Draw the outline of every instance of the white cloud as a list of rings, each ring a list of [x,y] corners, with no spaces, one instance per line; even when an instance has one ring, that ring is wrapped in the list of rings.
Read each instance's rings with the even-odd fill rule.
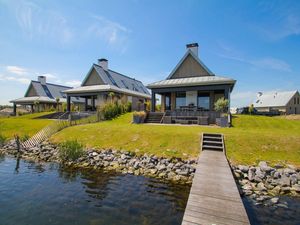
[[[218,53],[217,55],[223,58],[224,58],[244,63],[257,67],[264,69],[278,70],[279,71],[290,72],[292,71],[291,67],[288,63],[283,60],[271,57],[264,57],[256,59],[252,59],[248,57],[244,56],[244,54],[238,51],[233,48],[223,44],[224,43],[218,43],[223,53]]]
[[[16,77],[12,76],[0,75],[0,81],[14,81],[24,84],[28,84],[30,83],[30,79],[22,77]]]
[[[102,16],[94,15],[90,15],[93,19],[93,23],[87,28],[87,35],[90,37],[94,37],[99,38],[106,42],[109,46],[115,47],[119,49],[123,52],[126,50],[128,41],[129,35],[131,31],[129,29],[122,25],[116,22],[110,20]]]
[[[16,2],[8,1],[7,3],[14,11],[18,24],[22,31],[28,38],[33,40],[40,39],[51,39],[56,42],[62,43],[66,43],[70,41],[73,37],[73,33],[71,29],[68,25],[66,18],[58,12],[41,7],[34,3],[29,1],[20,1]]]
[[[291,68],[289,64],[282,60],[274,58],[268,57],[266,58],[264,58],[256,60],[250,60],[249,63],[255,66],[257,66],[263,68],[276,70],[288,72],[291,72]]]
[[[253,24],[255,31],[259,32],[263,37],[269,39],[267,40],[275,41],[291,36],[296,36],[300,35],[300,17],[299,13],[300,7],[296,4],[290,4],[289,1],[261,1],[259,4],[260,8],[258,9],[262,15],[268,14],[269,16],[265,17],[265,16],[261,17],[261,18],[257,24]]]
[[[252,103],[253,103],[256,98],[257,92],[253,91],[249,91],[239,92],[233,91],[230,98],[231,98],[231,106],[234,107],[241,107],[248,106]]]
[[[82,82],[78,80],[73,80],[65,82],[65,84],[72,87],[76,87],[80,86]]]
[[[17,66],[6,66],[6,70],[11,73],[19,75],[26,75],[28,72],[28,70],[24,68]]]
[[[26,69],[22,67],[16,66],[0,66],[0,81],[15,81],[24,84],[29,84],[31,80],[37,80],[38,75],[39,76],[45,76],[48,82],[50,81],[51,83],[60,84],[65,84],[73,87],[76,86],[80,86],[81,82],[82,81],[76,80],[66,81],[62,79],[64,76],[56,74],[57,73],[42,73],[33,69]]]

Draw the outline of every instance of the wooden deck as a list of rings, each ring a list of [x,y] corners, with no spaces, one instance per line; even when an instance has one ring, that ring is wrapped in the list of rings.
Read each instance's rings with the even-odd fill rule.
[[[223,151],[209,150],[203,150],[199,158],[197,167],[183,219],[182,225],[239,225],[249,225],[250,223],[238,190],[225,155]]]

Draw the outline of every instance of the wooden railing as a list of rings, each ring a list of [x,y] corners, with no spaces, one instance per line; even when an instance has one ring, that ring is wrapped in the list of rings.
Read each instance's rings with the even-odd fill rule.
[[[28,149],[37,146],[41,143],[49,138],[54,134],[58,132],[67,127],[77,125],[90,123],[94,123],[99,121],[99,117],[97,114],[93,114],[87,117],[80,119],[76,120],[72,120],[72,115],[67,112],[62,115],[55,121],[42,129],[30,138],[21,144],[21,145],[24,149]],[[65,118],[67,114],[71,115],[71,118],[67,120],[66,119],[62,119],[60,118]]]

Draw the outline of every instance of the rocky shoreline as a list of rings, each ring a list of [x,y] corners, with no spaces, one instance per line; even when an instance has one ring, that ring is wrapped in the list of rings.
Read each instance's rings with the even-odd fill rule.
[[[139,156],[127,151],[118,151],[110,149],[106,150],[101,150],[87,149],[83,156],[74,161],[69,161],[63,162],[59,157],[59,147],[48,142],[44,142],[38,147],[34,147],[28,150],[17,151],[15,143],[11,141],[0,149],[0,153],[7,154],[15,156],[19,155],[21,158],[39,161],[51,162],[55,162],[78,168],[88,168],[108,170],[113,170],[121,173],[148,176],[183,184],[191,184],[194,176],[196,165],[196,160],[184,160],[177,158],[170,159],[146,154]]]
[[[286,168],[283,168],[283,166],[278,165],[274,167],[269,166],[266,162],[262,161],[256,166],[247,166],[245,165],[231,166],[236,180],[239,185],[241,194],[247,196],[254,201],[256,205],[263,205],[270,206],[275,205],[281,207],[288,207],[285,202],[281,202],[278,196],[287,195],[300,197],[300,170],[290,165]]]
[[[113,170],[121,173],[148,176],[183,184],[191,184],[195,173],[197,160],[184,160],[176,158],[171,159],[144,154],[139,156],[127,151],[119,151],[110,149],[106,150],[100,150],[90,149],[86,150],[83,156],[74,161],[69,161],[63,162],[59,157],[59,147],[48,142],[43,142],[39,147],[35,147],[28,150],[17,151],[15,141],[11,141],[0,149],[0,153],[16,156],[23,158],[37,161],[54,162],[77,168],[88,168],[108,170]],[[286,202],[281,202],[278,196],[287,195],[300,197],[300,170],[290,166],[284,168],[278,165],[274,167],[269,166],[266,162],[262,161],[257,166],[237,165],[230,164],[241,194],[253,200],[256,205],[287,207]]]

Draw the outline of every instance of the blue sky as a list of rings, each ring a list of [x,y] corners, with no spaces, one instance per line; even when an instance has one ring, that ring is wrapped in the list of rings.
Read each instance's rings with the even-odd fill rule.
[[[31,79],[35,79],[39,75],[46,75],[49,82],[75,86],[80,84],[93,63],[99,58],[107,58],[111,69],[142,80],[146,84],[155,81],[165,79],[186,51],[184,46],[188,43],[199,42],[199,58],[217,75],[226,76],[236,79],[237,83],[232,94],[232,106],[248,105],[255,97],[258,91],[300,90],[300,1],[225,1],[220,0],[216,1],[153,1],[126,0],[118,1],[26,1],[0,0],[0,104],[6,104],[9,100],[23,96]]]

